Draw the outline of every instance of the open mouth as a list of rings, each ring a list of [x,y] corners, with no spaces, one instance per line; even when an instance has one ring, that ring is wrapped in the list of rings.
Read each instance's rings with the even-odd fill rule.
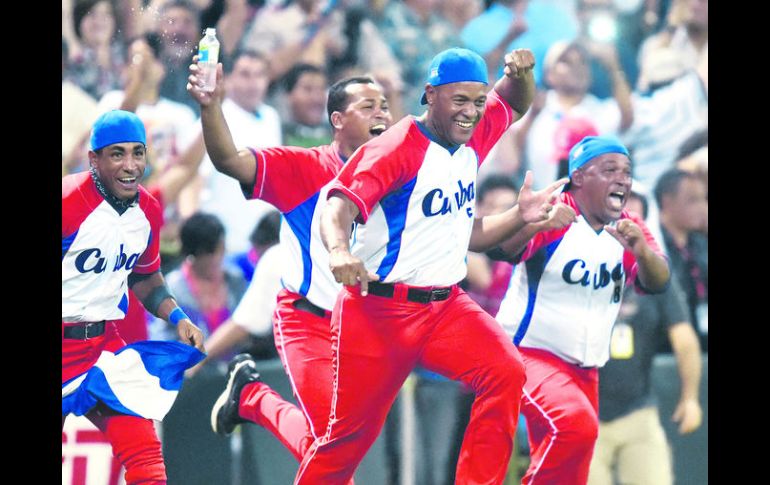
[[[375,136],[379,136],[381,134],[386,130],[386,127],[384,123],[380,123],[370,127],[369,133]]]
[[[615,210],[622,210],[624,203],[626,199],[626,193],[622,191],[614,191],[609,194],[608,199],[610,203],[609,206]]]
[[[463,129],[469,129],[473,127],[473,122],[466,122],[457,120],[455,123],[458,126]]]
[[[120,185],[121,185],[127,188],[134,188],[138,179],[135,177],[125,177],[123,178],[119,178],[117,179]]]

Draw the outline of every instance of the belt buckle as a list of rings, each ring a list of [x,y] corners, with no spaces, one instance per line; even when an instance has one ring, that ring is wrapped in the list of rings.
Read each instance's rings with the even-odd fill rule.
[[[91,338],[93,338],[89,334],[89,329],[98,325],[98,323],[89,323],[83,327],[84,329],[84,339],[87,340]]]
[[[431,290],[430,295],[430,300],[433,301],[441,299],[445,299],[446,295],[447,297],[451,291],[451,288],[440,288],[442,289],[437,289]]]

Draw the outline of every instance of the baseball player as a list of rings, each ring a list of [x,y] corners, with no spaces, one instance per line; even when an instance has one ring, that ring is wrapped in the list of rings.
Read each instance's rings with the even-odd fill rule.
[[[516,50],[506,56],[505,74],[489,92],[486,65],[482,58],[468,49],[451,48],[434,56],[421,102],[427,105],[427,112],[419,117],[407,116],[380,137],[358,148],[329,190],[330,197],[321,219],[321,234],[330,253],[329,260],[334,277],[345,286],[337,298],[332,315],[334,382],[328,430],[308,450],[294,484],[340,484],[349,479],[376,437],[404,380],[416,365],[468,384],[477,394],[457,466],[456,483],[503,483],[511,452],[524,376],[522,359],[499,325],[456,285],[466,274],[466,252],[494,246],[529,223],[546,220],[552,200],[551,192],[565,183],[566,178],[537,193],[530,190],[532,174],[527,173],[517,206],[501,214],[479,218],[474,216],[476,175],[480,164],[505,130],[527,110],[534,95],[533,56],[530,50]]]
[[[203,335],[178,306],[168,290],[160,272],[159,237],[160,208],[158,202],[139,184],[146,165],[146,137],[144,125],[134,113],[114,109],[99,117],[93,125],[89,155],[91,170],[62,178],[62,427],[68,414],[84,415],[98,427],[112,444],[114,454],[125,468],[127,484],[166,484],[166,477],[161,448],[151,419],[161,420],[170,408],[180,387],[184,370],[203,359]],[[129,286],[151,313],[176,325],[181,340],[189,345],[173,342],[139,342],[127,346],[118,333],[115,321],[124,318],[128,308]]]
[[[501,249],[516,263],[510,285],[496,317],[518,346],[526,367],[522,410],[527,420],[532,461],[521,483],[585,484],[598,431],[598,368],[608,360],[611,330],[617,316],[625,284],[634,282],[640,291],[654,293],[663,292],[669,281],[669,265],[642,220],[623,209],[631,191],[631,164],[627,149],[614,138],[587,136],[576,144],[569,153],[569,184],[560,195],[560,206],[569,208],[574,221],[559,230],[549,230],[532,223],[502,245]]]
[[[338,81],[329,90],[327,106],[329,121],[335,131],[331,145],[312,148],[287,147],[236,150],[221,110],[223,91],[219,72],[216,89],[212,94],[199,90],[198,66],[194,63],[190,68],[188,91],[200,103],[204,138],[207,149],[216,168],[240,182],[247,197],[262,199],[276,206],[282,213],[280,235],[282,250],[287,256],[282,276],[283,288],[279,293],[273,317],[275,344],[300,408],[287,402],[265,384],[258,381],[255,363],[247,354],[238,355],[230,364],[227,386],[212,410],[211,420],[214,431],[224,435],[231,433],[238,423],[250,421],[261,425],[272,432],[300,462],[313,441],[326,432],[332,395],[332,376],[330,317],[334,301],[341,287],[329,270],[328,253],[323,247],[318,230],[320,210],[325,203],[328,185],[358,147],[390,127],[392,118],[381,87],[370,77],[350,77]]]

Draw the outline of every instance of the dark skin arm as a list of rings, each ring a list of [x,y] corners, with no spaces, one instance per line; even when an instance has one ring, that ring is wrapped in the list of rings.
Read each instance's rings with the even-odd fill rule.
[[[531,188],[533,175],[531,171],[528,171],[520,191],[517,204],[503,213],[476,218],[473,223],[469,246],[469,251],[483,252],[488,250],[525,228],[528,224],[537,223],[548,220],[553,205],[557,197],[552,193],[567,183],[568,179],[564,178],[554,182],[541,191],[533,192]]]
[[[368,282],[379,280],[379,276],[366,270],[362,261],[351,254],[349,248],[350,229],[353,222],[360,212],[358,208],[348,197],[338,193],[330,197],[321,215],[320,229],[323,242],[330,254],[330,268],[337,282],[350,286],[361,283],[361,293],[364,297],[368,292]]]
[[[523,251],[528,243],[538,232],[559,229],[564,227],[572,223],[576,220],[576,213],[572,208],[561,202],[554,205],[552,210],[548,211],[548,218],[542,222],[527,224],[526,226],[500,245],[499,247],[510,259]]]
[[[505,55],[504,60],[505,64],[504,71],[504,75],[495,83],[495,89],[500,96],[507,102],[520,117],[524,115],[531,105],[535,95],[535,85],[533,72],[532,70],[535,64],[534,55],[529,49],[517,49]]]
[[[178,322],[177,331],[181,341],[195,347],[202,352],[206,353],[203,344],[204,339],[201,331],[193,322],[188,319],[183,319]],[[131,288],[142,303],[147,307],[146,301],[148,297],[156,287],[159,287],[166,284],[162,275],[159,270],[148,277],[134,283]],[[157,317],[167,321],[172,310],[178,306],[176,302],[173,298],[165,298],[158,307],[157,313],[152,313]]]
[[[238,151],[234,142],[222,110],[222,103],[225,94],[223,78],[223,68],[221,63],[217,65],[216,86],[214,92],[206,92],[200,89],[200,81],[198,77],[200,70],[197,64],[197,56],[193,56],[193,63],[189,68],[189,72],[187,88],[188,93],[200,104],[204,143],[212,162],[217,170],[237,180],[244,185],[253,184],[256,177],[257,166],[255,156],[248,150]]]

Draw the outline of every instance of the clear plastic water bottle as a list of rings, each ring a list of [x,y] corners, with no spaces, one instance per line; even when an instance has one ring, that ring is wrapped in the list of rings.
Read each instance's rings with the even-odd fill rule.
[[[206,28],[205,35],[201,40],[199,44],[198,59],[198,65],[201,70],[201,78],[203,82],[201,89],[206,92],[210,92],[214,91],[216,84],[216,70],[220,48],[220,44],[216,36],[216,28]]]

